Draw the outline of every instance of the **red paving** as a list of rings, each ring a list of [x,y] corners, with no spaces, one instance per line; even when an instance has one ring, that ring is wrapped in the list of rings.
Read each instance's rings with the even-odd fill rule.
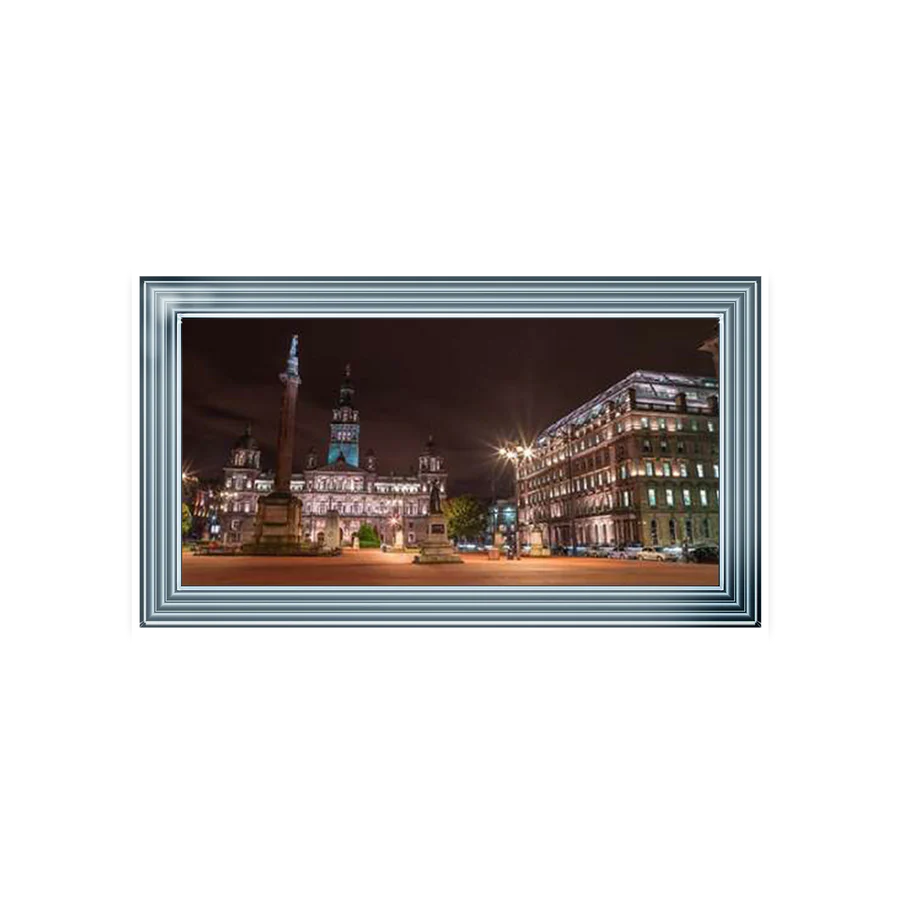
[[[484,554],[463,554],[464,565],[413,565],[412,554],[384,553],[377,550],[347,550],[339,557],[227,557],[182,555],[182,584],[186,586],[346,586],[515,585],[548,586],[591,585],[664,586],[714,586],[718,584],[718,566],[667,562],[554,557],[514,560],[488,560]]]

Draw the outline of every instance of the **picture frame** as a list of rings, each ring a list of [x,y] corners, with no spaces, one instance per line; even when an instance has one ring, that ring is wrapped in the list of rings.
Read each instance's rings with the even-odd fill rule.
[[[399,626],[545,626],[758,626],[760,622],[760,277],[485,278],[141,277],[139,282],[140,422],[140,625],[151,627],[194,626]],[[699,587],[592,586],[428,587],[194,587],[181,583],[181,400],[182,388],[181,325],[186,317],[405,318],[594,317],[618,318],[704,317],[718,320],[719,350],[720,565],[718,585]]]

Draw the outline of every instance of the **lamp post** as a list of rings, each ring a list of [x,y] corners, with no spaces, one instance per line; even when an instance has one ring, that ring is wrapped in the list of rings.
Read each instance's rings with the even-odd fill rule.
[[[520,495],[519,477],[521,461],[532,458],[533,452],[532,447],[519,444],[510,444],[500,449],[499,454],[502,459],[512,462],[514,467],[516,496],[515,501],[515,559],[520,560],[520,540],[519,517]]]

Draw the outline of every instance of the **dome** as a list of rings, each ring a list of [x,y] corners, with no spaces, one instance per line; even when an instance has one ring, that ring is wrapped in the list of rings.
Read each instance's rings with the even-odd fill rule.
[[[233,449],[258,450],[259,446],[255,438],[252,436],[251,425],[248,424],[243,435],[233,444]]]

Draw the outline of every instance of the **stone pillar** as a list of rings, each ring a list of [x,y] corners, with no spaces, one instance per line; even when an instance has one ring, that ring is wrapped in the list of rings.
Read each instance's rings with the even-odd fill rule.
[[[279,377],[284,386],[282,397],[277,444],[276,474],[273,492],[259,499],[253,531],[253,542],[244,546],[244,553],[275,553],[296,551],[300,547],[302,538],[302,502],[291,493],[290,484],[292,468],[297,392],[301,382],[299,374],[299,338],[293,335],[285,371]]]
[[[277,458],[274,492],[289,492],[293,464],[293,441],[295,430],[296,406],[298,387],[300,383],[299,375],[292,375],[287,371],[280,376],[284,385],[281,408],[279,430],[277,440]]]
[[[340,537],[340,520],[337,510],[330,510],[326,515],[324,538],[324,542],[326,550],[334,550],[339,548],[341,544]]]
[[[535,527],[531,529],[530,547],[530,556],[549,556],[550,552],[549,548],[544,546],[543,537],[543,533],[540,527]]]

